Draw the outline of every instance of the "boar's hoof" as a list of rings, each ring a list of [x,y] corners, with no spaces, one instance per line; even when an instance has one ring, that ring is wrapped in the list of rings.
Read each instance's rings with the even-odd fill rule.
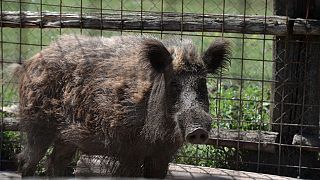
[[[186,141],[193,144],[200,144],[205,143],[208,139],[209,136],[207,131],[201,128],[197,128],[190,132],[186,135]]]

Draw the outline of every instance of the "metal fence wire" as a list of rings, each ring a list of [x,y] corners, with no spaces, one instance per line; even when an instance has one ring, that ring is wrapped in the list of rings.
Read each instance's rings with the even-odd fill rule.
[[[190,164],[200,166],[214,167],[267,173],[295,177],[316,179],[320,174],[319,105],[320,89],[319,85],[320,53],[319,3],[315,0],[157,0],[0,0],[1,17],[0,24],[1,91],[1,149],[1,170],[16,170],[15,155],[20,151],[21,135],[17,130],[18,121],[16,118],[18,99],[16,83],[8,74],[10,64],[20,63],[28,59],[63,34],[79,34],[110,37],[114,35],[147,34],[164,39],[175,37],[191,39],[202,53],[213,39],[222,37],[230,41],[232,45],[231,65],[229,70],[208,78],[208,88],[210,100],[210,111],[214,119],[210,139],[206,144],[198,145],[186,144],[174,158],[174,163]],[[44,170],[40,165],[37,172],[41,174]]]

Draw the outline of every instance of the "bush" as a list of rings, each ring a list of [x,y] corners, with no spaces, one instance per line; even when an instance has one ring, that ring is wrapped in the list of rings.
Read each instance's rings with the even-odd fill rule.
[[[2,132],[2,136],[1,156],[1,169],[2,171],[6,170],[13,171],[17,170],[16,156],[19,151],[20,153],[20,134],[19,132],[7,131],[6,132]]]
[[[217,128],[217,127],[230,129],[251,130],[268,130],[270,122],[269,114],[270,102],[269,104],[270,95],[269,88],[260,86],[255,84],[247,84],[242,87],[238,85],[222,84],[215,92],[209,84],[209,98],[214,101],[210,101],[210,111],[213,117],[217,117],[219,119],[213,123],[213,128]]]
[[[232,161],[232,159],[236,159],[236,151],[234,148],[218,147],[214,147],[210,145],[196,145],[186,144],[179,152],[177,156],[174,161],[174,163],[187,164],[206,167],[211,167],[230,168],[234,166],[234,161]]]

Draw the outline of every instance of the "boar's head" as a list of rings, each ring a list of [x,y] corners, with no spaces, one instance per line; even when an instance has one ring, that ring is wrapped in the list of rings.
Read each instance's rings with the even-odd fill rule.
[[[154,71],[154,80],[148,102],[148,109],[145,128],[146,135],[155,141],[157,139],[166,139],[171,138],[178,142],[203,143],[208,140],[209,133],[211,128],[212,119],[209,113],[209,104],[206,80],[208,74],[213,74],[218,72],[228,64],[230,51],[228,42],[221,39],[212,43],[202,55],[198,54],[194,45],[189,40],[177,41],[172,40],[162,43],[155,40],[149,40],[144,42],[145,47],[143,49],[145,59],[149,61]]]

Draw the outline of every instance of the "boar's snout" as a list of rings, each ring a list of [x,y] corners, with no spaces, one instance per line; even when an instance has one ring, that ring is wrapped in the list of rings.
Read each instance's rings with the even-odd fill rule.
[[[211,129],[212,118],[211,117],[208,113],[201,109],[197,108],[191,108],[193,109],[188,109],[188,110],[177,113],[176,117],[176,121],[177,121],[182,131],[182,134],[186,142],[194,144],[201,144],[205,143],[208,139],[209,137],[209,133]]]
[[[192,129],[190,129],[192,130],[186,133],[186,137],[185,138],[187,142],[194,144],[200,144],[205,143],[208,139],[209,135],[208,131],[207,131],[204,129],[200,127]]]

